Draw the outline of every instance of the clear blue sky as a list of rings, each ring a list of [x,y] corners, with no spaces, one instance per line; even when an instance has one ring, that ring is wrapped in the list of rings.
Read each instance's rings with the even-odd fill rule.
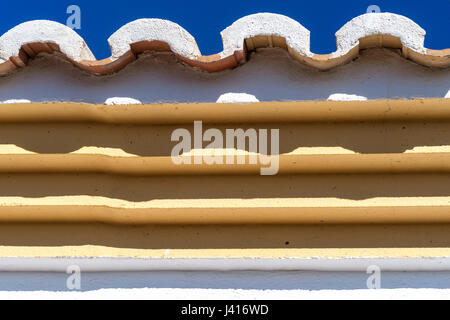
[[[287,1],[283,0],[260,0],[256,1],[230,0],[219,1],[213,0],[180,1],[176,0],[169,1],[137,0],[131,1],[107,0],[40,0],[38,1],[9,1],[0,15],[0,35],[21,22],[37,19],[47,19],[57,21],[65,24],[68,16],[66,10],[69,5],[77,5],[81,8],[82,16],[81,30],[76,30],[85,40],[98,59],[106,58],[111,54],[106,39],[120,27],[128,22],[140,18],[159,18],[171,20],[181,25],[195,37],[203,54],[212,54],[223,50],[219,32],[241,17],[256,12],[269,12],[283,14],[295,19],[311,31],[311,48],[314,53],[330,53],[336,49],[334,33],[349,20],[366,12],[368,6],[373,4],[379,6],[382,12],[391,12],[404,15],[412,19],[427,31],[426,46],[432,49],[450,48],[450,0],[308,0]]]

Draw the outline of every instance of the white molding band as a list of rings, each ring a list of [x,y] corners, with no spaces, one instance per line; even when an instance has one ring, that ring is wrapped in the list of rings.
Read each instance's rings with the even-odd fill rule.
[[[281,259],[259,258],[191,258],[118,258],[98,257],[72,258],[57,257],[53,258],[0,258],[0,272],[66,272],[68,267],[74,265],[79,266],[82,272],[132,272],[155,271],[283,271],[365,272],[369,266],[378,266],[381,271],[392,272],[429,272],[450,271],[450,257],[380,258],[287,258]]]

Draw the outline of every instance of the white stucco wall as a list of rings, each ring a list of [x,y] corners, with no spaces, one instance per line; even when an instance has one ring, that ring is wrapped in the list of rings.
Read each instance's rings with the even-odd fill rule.
[[[327,100],[332,94],[358,95],[369,99],[431,97],[445,97],[450,88],[450,69],[435,69],[422,66],[403,58],[396,53],[387,49],[376,49],[364,51],[357,60],[329,71],[319,71],[301,64],[291,58],[287,52],[281,49],[260,49],[257,53],[252,55],[249,62],[235,69],[213,74],[193,69],[182,64],[169,54],[147,55],[116,74],[107,76],[95,76],[82,72],[69,63],[53,57],[40,57],[30,62],[29,67],[0,78],[0,101],[15,99],[27,99],[35,102],[56,101],[67,101],[97,103],[101,104],[111,97],[124,97],[136,99],[143,103],[162,102],[216,102],[220,96],[226,93],[246,93],[254,96],[260,101],[311,100]]]
[[[433,259],[415,258],[379,259],[374,258],[348,259],[173,259],[152,259],[100,258],[94,259],[70,258],[1,258],[0,263],[0,298],[27,298],[88,299],[113,299],[118,297],[126,299],[185,299],[187,295],[192,299],[348,299],[356,298],[379,299],[403,299],[435,298],[450,299],[450,258]],[[367,268],[376,265],[379,269],[380,289],[368,289],[367,281],[372,275]],[[67,280],[73,275],[67,273],[75,265],[79,271],[80,289],[72,290],[67,287]]]
[[[243,271],[241,272],[158,272],[82,273],[81,278],[81,290],[67,290],[66,282],[69,275],[62,273],[27,272],[19,273],[10,273],[0,272],[0,299],[149,299],[162,300],[169,299],[182,300],[187,299],[233,299],[244,299],[248,300],[265,299],[450,299],[450,272],[382,272],[380,289],[367,289],[366,281],[369,275],[363,272],[258,272]]]

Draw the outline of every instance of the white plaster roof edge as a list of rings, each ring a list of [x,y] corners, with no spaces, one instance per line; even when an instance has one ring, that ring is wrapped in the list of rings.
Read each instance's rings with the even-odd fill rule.
[[[35,20],[20,24],[8,31],[0,37],[0,59],[4,61],[19,55],[19,51],[23,45],[31,43],[52,43],[57,44],[60,48],[61,52],[71,59],[78,62],[85,60],[95,60],[94,56],[86,44],[82,37],[70,28],[57,22],[45,20]]]
[[[219,54],[222,59],[234,54],[234,52],[243,50],[245,39],[260,35],[277,36],[286,38],[286,44],[300,56],[309,57],[313,56],[310,50],[310,31],[294,20],[283,15],[268,13],[258,13],[241,18],[235,22],[221,33],[223,41],[223,52]],[[359,39],[373,35],[390,35],[400,38],[404,46],[418,53],[426,53],[424,42],[426,32],[419,26],[411,20],[403,16],[391,13],[369,13],[357,17],[348,22],[336,33],[337,45],[338,50],[331,56],[336,57],[344,55],[358,44]],[[57,44],[60,48],[61,52],[73,60],[79,62],[83,60],[92,61],[96,59],[83,39],[69,27],[56,22],[44,20],[36,20],[23,23],[13,28],[0,37],[0,62],[4,62],[17,55],[22,45],[35,42],[48,42]],[[201,56],[200,51],[194,37],[179,25],[170,21],[158,19],[139,19],[125,25],[115,32],[108,40],[112,53],[112,60],[117,59],[130,50],[130,45],[140,41],[162,41],[169,44],[172,51],[187,59],[194,60]]]
[[[144,41],[159,41],[166,42],[171,48],[173,52],[189,59],[194,59],[202,55],[201,54],[194,37],[183,28],[177,24],[168,20],[154,19],[139,19],[125,25],[115,32],[108,40],[111,50],[113,59],[117,59],[130,50],[130,45],[137,42]]]
[[[450,257],[423,257],[401,258],[285,258],[281,259],[265,258],[182,258],[119,258],[97,257],[75,258],[56,257],[52,258],[0,258],[0,272],[65,272],[69,266],[78,266],[82,272],[123,272],[160,271],[330,271],[343,272],[358,271],[365,272],[370,266],[377,266],[382,271],[414,272],[425,271],[431,272],[450,271]]]
[[[235,51],[243,50],[244,40],[250,38],[257,36],[278,36],[286,39],[286,44],[299,54],[309,57],[313,55],[310,50],[310,31],[296,21],[288,17],[282,15],[269,13],[259,13],[246,16],[236,21],[232,25],[221,32],[224,52],[220,53],[222,58],[233,55]]]
[[[426,31],[413,21],[403,16],[391,13],[369,13],[357,17],[348,22],[336,33],[337,51],[334,55],[339,56],[344,55],[359,44],[359,39],[375,35],[390,35],[399,38],[404,46],[419,53],[425,54],[426,50],[424,46]]]

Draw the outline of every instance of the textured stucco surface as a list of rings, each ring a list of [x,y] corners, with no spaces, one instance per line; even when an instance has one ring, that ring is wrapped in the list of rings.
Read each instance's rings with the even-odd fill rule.
[[[221,95],[228,92],[244,92],[257,97],[259,101],[327,100],[329,96],[336,93],[363,96],[370,100],[427,97],[445,97],[450,87],[450,69],[436,69],[424,67],[401,58],[398,54],[387,49],[374,49],[363,52],[359,59],[349,64],[327,72],[318,71],[300,64],[291,58],[288,53],[281,49],[259,49],[251,58],[248,63],[237,69],[214,74],[198,71],[177,63],[176,58],[168,54],[147,55],[117,74],[104,77],[92,76],[80,71],[68,63],[54,57],[47,56],[38,58],[31,62],[28,67],[13,74],[0,78],[0,100],[19,99],[27,99],[34,102],[57,101],[67,101],[97,103],[102,104],[110,97],[129,97],[145,103],[194,102],[216,102]]]
[[[94,56],[84,41],[75,31],[64,25],[56,22],[45,20],[36,20],[21,24],[10,30],[0,37],[0,56],[1,62],[8,60],[12,56],[17,56],[22,45],[33,42],[52,43],[59,45],[61,52],[71,59],[78,62],[84,60],[95,60]]]
[[[95,62],[82,60],[95,60],[89,49],[81,38],[69,28],[58,23],[44,20],[30,21],[17,26],[9,31],[0,38],[0,73],[7,74],[28,64],[28,55],[33,57],[38,53],[60,51],[80,68],[91,73],[107,75],[118,71],[136,59],[136,54],[151,50],[171,52],[177,55],[181,60],[190,65],[211,72],[233,69],[248,60],[248,52],[260,47],[278,47],[286,49],[293,58],[304,64],[322,70],[329,70],[358,57],[360,49],[368,47],[393,47],[401,50],[401,55],[422,65],[433,67],[448,67],[450,63],[448,49],[440,50],[429,50],[424,47],[425,31],[413,21],[403,16],[391,13],[368,13],[355,18],[347,23],[336,33],[337,51],[328,55],[314,54],[310,51],[310,32],[298,22],[282,15],[270,13],[257,13],[239,19],[221,33],[223,44],[223,52],[209,56],[202,55],[194,38],[182,27],[171,21],[159,19],[141,19],[130,22],[119,29],[108,39],[112,54],[110,58]],[[362,48],[358,47],[360,41],[371,39]],[[19,49],[25,44],[25,52],[19,56]],[[51,48],[47,47],[48,43],[52,44]]]
[[[404,46],[420,53],[425,53],[424,43],[426,32],[412,20],[402,16],[390,13],[368,13],[355,18],[350,21],[341,28],[336,34],[338,51],[333,55],[337,56],[344,55],[359,44],[359,39],[374,35],[391,35],[399,38]]]
[[[258,36],[278,36],[286,39],[286,44],[298,53],[308,57],[312,56],[310,49],[310,32],[298,22],[282,15],[267,13],[259,13],[242,18],[235,22],[221,33],[223,41],[224,51],[220,54],[223,58],[231,55],[236,51],[243,50],[244,40]]]
[[[194,38],[185,29],[174,23],[166,20],[156,19],[138,19],[140,20],[133,21],[122,27],[111,36],[108,40],[112,53],[112,57],[116,59],[120,57],[130,50],[130,45],[137,42],[144,41],[162,41],[168,44],[173,52],[189,59],[194,59],[201,55],[200,51]]]

